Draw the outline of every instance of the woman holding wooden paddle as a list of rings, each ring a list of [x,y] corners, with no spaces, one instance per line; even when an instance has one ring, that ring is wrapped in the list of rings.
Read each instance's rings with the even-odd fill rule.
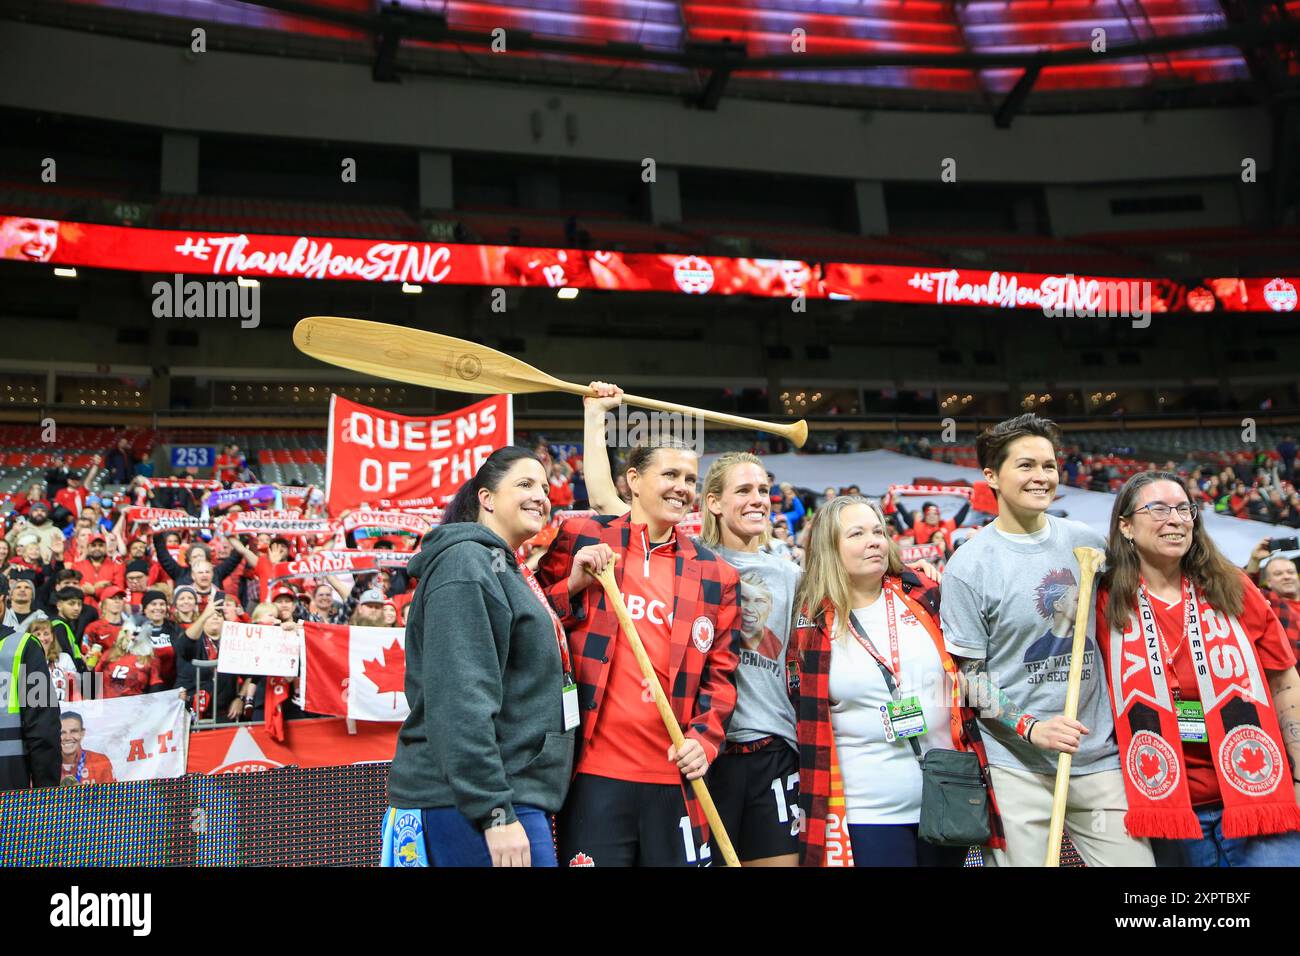
[[[1106,570],[1098,597],[1097,632],[1107,668],[1128,805],[1124,824],[1131,835],[1150,838],[1158,866],[1300,866],[1300,813],[1296,767],[1300,765],[1300,683],[1291,646],[1274,613],[1253,583],[1218,552],[1180,478],[1169,472],[1145,472],[1132,476],[1120,490],[1112,512]]]
[[[700,456],[680,439],[661,435],[657,441],[631,449],[626,474],[633,501],[627,514],[567,519],[538,567],[538,578],[569,632],[582,718],[574,780],[556,827],[560,860],[571,866],[695,866],[711,864],[715,846],[730,855],[721,833],[711,842],[708,819],[712,804],[700,781],[721,752],[736,699],[733,675],[741,645],[739,579],[735,570],[677,528],[694,498]],[[588,573],[574,562],[585,547],[602,546],[609,557],[617,555],[608,592],[594,586],[599,567]],[[605,437],[601,428],[585,450],[587,468],[604,454]],[[626,625],[634,627],[645,655],[637,654]],[[672,743],[665,722],[671,722],[681,744]],[[623,621],[616,599],[620,594],[629,620]]]

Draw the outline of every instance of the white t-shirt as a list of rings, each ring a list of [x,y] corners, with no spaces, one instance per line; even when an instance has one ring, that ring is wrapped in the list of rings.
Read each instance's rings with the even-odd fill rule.
[[[829,686],[832,725],[845,795],[848,824],[915,824],[919,822],[922,780],[919,763],[909,743],[902,737],[888,743],[881,709],[892,699],[877,662],[851,634],[844,640],[832,640]],[[895,599],[901,677],[897,681],[902,698],[918,696],[925,716],[927,733],[918,739],[923,753],[934,748],[953,749],[950,725],[950,683],[935,645],[923,626],[901,601]],[[870,606],[853,611],[870,642],[888,663],[890,656],[885,594]]]

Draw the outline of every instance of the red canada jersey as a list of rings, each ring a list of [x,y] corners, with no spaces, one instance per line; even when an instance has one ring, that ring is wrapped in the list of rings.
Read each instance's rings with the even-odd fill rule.
[[[152,655],[142,658],[135,655],[127,654],[110,661],[105,657],[96,665],[96,671],[104,674],[103,689],[103,698],[108,699],[143,694],[151,687],[163,685],[159,659],[157,655]]]

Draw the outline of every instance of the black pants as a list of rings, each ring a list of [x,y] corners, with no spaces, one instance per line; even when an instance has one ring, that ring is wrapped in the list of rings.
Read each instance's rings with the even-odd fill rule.
[[[566,801],[555,822],[559,866],[619,866],[678,867],[708,865],[711,861],[708,843],[702,848],[696,847],[680,784],[656,784],[632,782],[579,773],[572,782]]]

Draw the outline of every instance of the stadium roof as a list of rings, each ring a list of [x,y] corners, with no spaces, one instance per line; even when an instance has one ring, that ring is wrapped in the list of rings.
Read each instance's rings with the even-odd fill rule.
[[[104,26],[114,14],[183,19],[186,33],[195,21],[226,24],[240,34],[222,38],[228,45],[247,45],[255,32],[279,34],[279,51],[309,56],[313,41],[319,54],[351,52],[374,60],[376,79],[393,79],[402,70],[550,81],[689,94],[700,106],[713,107],[724,94],[862,104],[984,109],[1009,115],[1020,109],[1063,109],[1215,102],[1274,94],[1300,82],[1300,0],[1261,4],[1240,0],[495,0],[61,0],[48,0],[32,18]],[[504,30],[505,55],[494,54],[490,46],[496,30]]]

